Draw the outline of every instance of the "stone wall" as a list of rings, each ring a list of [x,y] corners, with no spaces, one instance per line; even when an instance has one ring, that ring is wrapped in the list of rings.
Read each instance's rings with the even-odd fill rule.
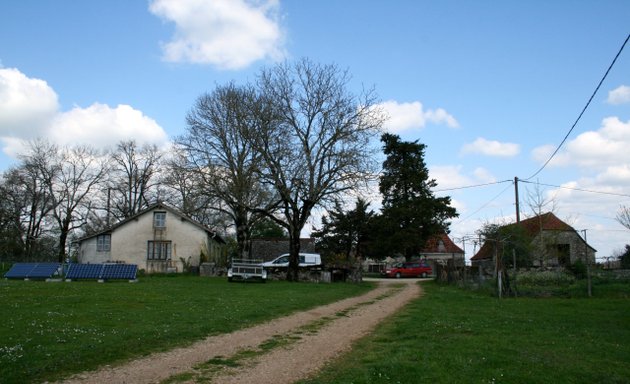
[[[585,243],[583,239],[574,231],[546,231],[542,234],[543,238],[542,244],[544,248],[540,249],[540,235],[536,236],[532,243],[534,251],[534,263],[540,265],[540,257],[536,255],[542,256],[543,266],[551,266],[551,267],[563,265],[562,260],[559,260],[558,255],[554,253],[553,246],[568,245],[570,252],[570,260],[564,260],[573,265],[577,260],[581,260],[586,263],[595,264],[595,251]]]

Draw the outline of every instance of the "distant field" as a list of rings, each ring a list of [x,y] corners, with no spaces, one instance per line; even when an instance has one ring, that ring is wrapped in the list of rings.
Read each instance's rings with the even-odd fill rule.
[[[485,293],[471,292],[427,282],[423,284],[425,295],[414,302],[368,337],[359,342],[350,353],[323,369],[319,377],[302,383],[548,383],[630,383],[630,297],[624,294],[617,296],[609,290],[614,286],[606,286],[606,298],[513,298],[500,300]]]
[[[0,280],[0,303],[2,310],[2,325],[0,329],[0,383],[23,383],[53,380],[78,372],[186,344],[212,334],[226,333],[296,311],[364,293],[374,286],[367,284],[315,284],[279,282],[259,283],[227,283],[226,279],[185,276],[142,277],[138,283],[118,282],[99,283],[91,281],[66,283],[56,282]]]

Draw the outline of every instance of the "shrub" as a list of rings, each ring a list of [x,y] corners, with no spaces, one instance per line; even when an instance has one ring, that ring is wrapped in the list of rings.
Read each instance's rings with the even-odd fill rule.
[[[570,272],[578,279],[583,279],[587,277],[587,267],[582,260],[578,259],[576,262],[568,266],[567,269]]]
[[[554,286],[563,285],[567,286],[575,282],[576,279],[573,275],[563,271],[528,271],[516,274],[515,281],[519,286],[525,286],[529,285],[534,286]]]

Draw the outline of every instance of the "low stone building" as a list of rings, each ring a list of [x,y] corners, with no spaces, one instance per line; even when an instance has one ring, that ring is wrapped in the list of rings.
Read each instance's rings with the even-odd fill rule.
[[[518,223],[509,224],[508,226],[519,226],[530,243],[531,263],[533,267],[556,267],[572,265],[579,260],[585,263],[595,263],[595,249],[586,243],[576,230],[550,212],[523,220]],[[486,241],[476,254],[471,259],[473,266],[481,266],[485,268],[493,266],[495,262],[494,254],[502,254],[501,243],[494,241]]]

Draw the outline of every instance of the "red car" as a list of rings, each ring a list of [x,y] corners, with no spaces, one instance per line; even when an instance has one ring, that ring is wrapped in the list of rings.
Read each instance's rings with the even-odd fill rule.
[[[406,277],[426,277],[432,273],[432,268],[428,265],[421,262],[407,262],[403,263],[400,263],[386,269],[382,274],[383,276],[388,277],[393,277],[397,278]]]

